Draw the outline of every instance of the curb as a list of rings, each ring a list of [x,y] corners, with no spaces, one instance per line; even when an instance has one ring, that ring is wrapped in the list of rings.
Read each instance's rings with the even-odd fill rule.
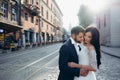
[[[117,58],[120,59],[120,56],[117,56],[109,53],[102,50],[101,51],[106,54]]]
[[[23,49],[18,50],[14,51],[10,51],[9,53],[11,54],[12,53],[18,53],[22,51],[25,51],[35,49],[44,47],[52,45],[55,45],[53,44],[47,44],[49,45],[45,45],[33,47],[26,48],[22,47]],[[7,52],[3,53],[0,49],[0,54],[4,54],[9,52]],[[59,43],[58,42],[58,44],[59,44]]]

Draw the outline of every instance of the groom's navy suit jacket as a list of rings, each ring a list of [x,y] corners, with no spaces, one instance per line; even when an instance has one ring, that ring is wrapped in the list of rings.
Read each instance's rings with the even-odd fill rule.
[[[70,38],[68,41],[64,43],[60,49],[59,54],[59,68],[60,72],[58,78],[58,80],[73,80],[75,76],[78,76],[79,78],[80,73],[80,69],[76,68],[72,68],[68,66],[68,62],[73,62],[78,63],[79,62],[77,53],[75,48],[73,44],[72,45]]]

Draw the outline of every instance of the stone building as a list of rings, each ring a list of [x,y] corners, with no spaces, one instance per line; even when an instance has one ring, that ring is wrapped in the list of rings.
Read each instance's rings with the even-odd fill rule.
[[[119,11],[120,7],[120,1],[118,0],[110,0],[112,1],[108,1],[110,2],[106,8],[103,12],[98,14],[97,17],[97,25],[100,31],[101,37],[101,42],[103,45],[110,46],[120,46],[120,9]]]

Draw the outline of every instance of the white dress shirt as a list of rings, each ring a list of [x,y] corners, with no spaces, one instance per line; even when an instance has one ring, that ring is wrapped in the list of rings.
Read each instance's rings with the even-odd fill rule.
[[[70,39],[72,44],[73,44],[76,50],[78,56],[79,52],[80,53],[78,45],[81,47],[81,51],[83,47],[83,46],[82,42],[81,44],[76,42],[75,41],[72,37]]]

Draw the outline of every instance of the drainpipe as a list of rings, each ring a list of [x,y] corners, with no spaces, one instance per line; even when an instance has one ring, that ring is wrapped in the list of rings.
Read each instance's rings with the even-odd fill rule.
[[[21,9],[22,5],[21,4],[21,0],[19,0],[18,3],[18,25],[22,26],[21,21]]]

